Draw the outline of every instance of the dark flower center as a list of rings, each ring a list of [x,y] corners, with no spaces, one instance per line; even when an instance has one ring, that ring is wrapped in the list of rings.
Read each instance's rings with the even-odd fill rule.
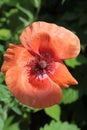
[[[39,76],[37,77],[42,76],[42,78],[44,74],[48,74],[53,72],[55,67],[53,66],[55,66],[55,62],[54,62],[53,58],[51,58],[49,54],[43,54],[42,57],[35,57],[35,59],[30,61],[31,62],[27,62],[27,65],[28,75],[35,75],[36,77]]]

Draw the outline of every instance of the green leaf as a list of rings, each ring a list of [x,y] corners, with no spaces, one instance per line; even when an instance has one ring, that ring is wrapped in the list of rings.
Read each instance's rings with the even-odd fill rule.
[[[0,0],[0,7],[5,4],[5,0],[1,1],[3,0]]]
[[[43,128],[40,128],[40,130],[81,130],[74,124],[70,124],[67,122],[61,123],[63,122],[58,121],[60,122],[50,121],[52,122],[48,125],[47,123]]]
[[[87,58],[80,54],[77,58],[69,59],[70,60],[65,60],[65,64],[73,68],[76,68],[74,67],[79,66],[83,64],[87,64]]]
[[[73,89],[69,88],[65,89],[63,89],[63,97],[61,102],[65,104],[68,104],[76,101],[79,97],[79,95],[78,90]]]
[[[26,9],[22,7],[21,7],[18,3],[17,8],[25,14],[28,18],[27,21],[25,18],[19,17],[19,19],[23,22],[25,26],[27,26],[32,22],[34,21],[34,17],[33,13],[29,10]]]
[[[4,46],[2,45],[0,45],[0,51],[3,55],[5,53]]]
[[[0,117],[4,122],[7,118],[7,109],[8,111],[7,106],[2,107],[0,104]]]
[[[65,64],[69,66],[70,67],[74,68],[78,65],[81,65],[81,62],[77,61],[77,58],[72,58],[74,59],[65,60]]]
[[[11,38],[11,34],[10,30],[6,29],[2,28],[4,29],[0,29],[0,40],[4,40],[5,41],[10,39]]]
[[[2,72],[0,72],[0,85],[4,80],[4,76]]]
[[[21,110],[19,106],[19,102],[14,99],[7,88],[7,86],[1,84],[0,87],[0,101],[4,102],[7,106],[9,108],[13,110],[16,114],[21,115],[22,114]]]
[[[17,104],[14,106],[13,104],[13,107],[10,106],[13,111],[17,114],[19,115],[23,115],[22,114],[21,110]]]
[[[54,106],[47,108],[44,109],[45,113],[51,117],[56,120],[60,120],[61,109],[59,105],[54,105]]]
[[[19,0],[2,0],[4,1],[0,0],[0,7],[3,5],[13,6],[17,6],[16,5],[18,1]]]
[[[0,84],[0,101],[2,101],[7,104],[10,102],[10,97],[11,97],[10,93],[7,88],[7,86]]]
[[[4,122],[2,118],[1,117],[0,115],[0,130],[3,130]]]
[[[5,121],[3,130],[20,130],[19,127],[19,123],[17,122],[18,123],[13,123],[12,125],[12,122],[14,117],[10,117]]]
[[[5,13],[6,17],[9,17],[17,13],[18,11],[18,9],[11,9],[10,11]]]
[[[41,2],[41,0],[33,0],[34,2],[34,4],[36,8],[40,8]]]

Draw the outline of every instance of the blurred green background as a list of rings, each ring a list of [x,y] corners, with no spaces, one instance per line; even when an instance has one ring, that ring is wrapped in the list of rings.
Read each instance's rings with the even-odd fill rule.
[[[81,41],[81,51],[78,57],[70,60],[66,60],[65,63],[68,67],[70,71],[78,81],[80,85],[76,86],[71,86],[71,87],[67,89],[63,89],[63,98],[60,104],[44,109],[34,109],[26,106],[18,102],[10,93],[7,88],[2,72],[0,72],[0,130],[87,130],[87,0],[32,0],[0,0],[0,68],[3,62],[3,55],[5,52],[8,46],[9,42],[11,43],[19,44],[19,36],[25,27],[29,25],[31,23],[35,21],[44,21],[57,24],[58,25],[63,26],[75,33],[80,39]]]

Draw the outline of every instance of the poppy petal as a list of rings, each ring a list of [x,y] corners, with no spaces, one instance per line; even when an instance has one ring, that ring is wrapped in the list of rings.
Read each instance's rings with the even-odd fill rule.
[[[69,87],[69,85],[74,85],[78,84],[78,83],[75,78],[71,75],[66,66],[62,63],[60,63],[56,62],[56,66],[55,71],[53,74],[49,74],[49,77],[56,83],[61,87],[65,87],[63,88]]]
[[[67,59],[76,57],[79,53],[80,51],[80,41],[78,37],[73,33],[67,29],[63,28],[65,27],[60,27],[57,33],[58,34],[55,38],[54,40],[54,44],[52,44],[55,51],[55,53],[57,53],[58,54],[60,59]],[[58,53],[59,51],[59,55]]]
[[[79,54],[80,50],[80,42],[78,37],[73,33],[67,29],[63,28],[65,27],[58,26],[54,24],[50,24],[45,22],[34,22],[34,23],[27,27],[26,28],[21,35],[20,38],[21,43],[28,49],[31,49],[37,51],[35,52],[39,52],[39,50],[43,50],[47,49],[52,51],[53,54],[54,52],[55,57],[59,57],[59,59],[66,59],[75,57]]]
[[[27,49],[19,45],[9,44],[9,48],[7,50],[5,55],[4,56],[4,62],[2,66],[1,70],[4,74],[8,71],[7,70],[14,66],[19,65],[20,66],[24,66],[26,64],[27,60],[32,58],[33,56],[26,50]]]
[[[27,76],[26,69],[22,67],[16,67],[18,66],[14,67],[8,70],[6,74],[6,82],[8,87],[11,92],[18,100],[26,105],[28,105],[35,108],[43,108],[48,107],[55,104],[59,103],[59,101],[60,101],[62,97],[62,93],[61,88],[48,77],[47,78],[45,84],[43,80],[42,84],[40,81],[41,88],[37,86],[38,85],[37,81],[34,80],[33,82],[37,83],[36,84],[37,85],[33,84],[29,83],[29,80]],[[13,79],[12,77],[13,75]]]

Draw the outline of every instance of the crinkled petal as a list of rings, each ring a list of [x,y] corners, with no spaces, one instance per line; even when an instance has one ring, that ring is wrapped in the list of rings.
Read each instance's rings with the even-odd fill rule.
[[[4,74],[8,71],[7,70],[14,66],[18,65],[19,66],[24,66],[28,60],[29,59],[33,58],[33,56],[28,52],[26,48],[25,48],[20,45],[9,44],[9,47],[6,52],[4,56],[4,62],[2,66],[1,70]]]
[[[29,79],[27,75],[26,68],[20,67],[12,67],[14,68],[9,69],[6,74],[6,83],[8,87],[11,92],[18,100],[26,105],[28,105],[35,108],[43,108],[48,107],[55,104],[59,103],[60,99],[61,101],[62,96],[62,92],[60,87],[56,84],[48,77],[46,77],[46,83],[45,80],[41,81],[32,78],[33,81],[29,82]],[[39,84],[40,81],[40,85]],[[37,86],[38,84],[39,86]]]
[[[56,61],[56,66],[55,71],[52,75],[50,72],[49,76],[51,79],[61,87],[65,88],[71,86],[69,85],[74,85],[78,84],[78,83],[75,78],[71,75],[66,66],[62,63],[57,63]]]
[[[73,33],[67,29],[63,28],[65,27],[58,26],[54,24],[50,24],[45,22],[34,22],[34,23],[27,27],[26,28],[21,35],[20,38],[21,43],[28,49],[30,50],[31,49],[37,52],[38,53],[41,49],[41,51],[44,50],[52,51],[52,54],[54,54],[54,56],[60,59],[66,59],[75,57],[79,54],[80,50],[80,42],[78,37]]]

